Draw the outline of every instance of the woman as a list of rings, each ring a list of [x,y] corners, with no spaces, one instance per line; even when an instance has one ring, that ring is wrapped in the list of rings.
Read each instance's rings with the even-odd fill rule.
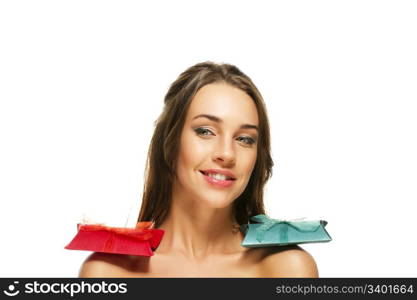
[[[84,263],[80,271],[80,277],[317,277],[318,273],[314,258],[298,246],[251,248],[242,247],[243,234],[239,230],[239,224],[246,224],[251,216],[264,213],[263,188],[271,174],[273,164],[270,153],[270,137],[268,119],[262,96],[249,78],[233,65],[204,62],[190,67],[172,84],[165,97],[165,107],[158,120],[148,153],[147,172],[141,209],[138,221],[154,221],[155,227],[165,230],[165,234],[159,246],[151,258],[136,256],[94,253]]]

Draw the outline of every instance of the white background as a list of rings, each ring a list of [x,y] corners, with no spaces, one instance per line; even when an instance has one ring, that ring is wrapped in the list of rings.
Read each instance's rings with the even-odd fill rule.
[[[333,238],[333,242],[303,246],[315,257],[321,277],[417,277],[415,203],[417,199],[417,5],[414,1],[177,1],[4,1],[0,2],[0,275],[4,277],[76,277],[80,263],[90,253],[63,249],[76,233],[76,224],[83,216],[112,225],[124,226],[134,224],[140,205],[146,152],[155,121],[162,109],[163,97],[172,81],[190,65],[208,60],[235,64],[251,77],[264,96],[271,121],[274,174],[267,187],[266,212],[274,218],[320,218],[328,221],[327,229]]]

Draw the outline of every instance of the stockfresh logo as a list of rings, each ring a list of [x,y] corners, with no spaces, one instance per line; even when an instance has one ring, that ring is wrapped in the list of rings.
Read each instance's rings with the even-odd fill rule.
[[[19,281],[14,281],[13,284],[10,284],[7,289],[3,291],[5,295],[13,297],[14,296],[18,295],[20,292],[17,288],[16,286],[19,284]]]

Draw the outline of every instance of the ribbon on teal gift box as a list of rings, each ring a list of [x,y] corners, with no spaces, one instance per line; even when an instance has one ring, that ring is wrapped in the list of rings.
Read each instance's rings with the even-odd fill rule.
[[[318,242],[326,242],[332,239],[324,228],[327,224],[325,220],[308,221],[272,219],[266,215],[261,214],[261,215],[254,216],[250,219],[258,224],[253,224],[243,225],[242,229],[247,232],[241,246],[250,247],[257,247],[272,246],[294,244]]]

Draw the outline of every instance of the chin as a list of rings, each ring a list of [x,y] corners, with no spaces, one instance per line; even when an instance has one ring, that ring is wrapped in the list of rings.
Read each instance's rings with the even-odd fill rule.
[[[234,198],[224,196],[216,195],[212,195],[211,198],[209,193],[199,198],[201,202],[201,203],[205,203],[206,206],[215,209],[221,209],[229,207],[234,202]]]

